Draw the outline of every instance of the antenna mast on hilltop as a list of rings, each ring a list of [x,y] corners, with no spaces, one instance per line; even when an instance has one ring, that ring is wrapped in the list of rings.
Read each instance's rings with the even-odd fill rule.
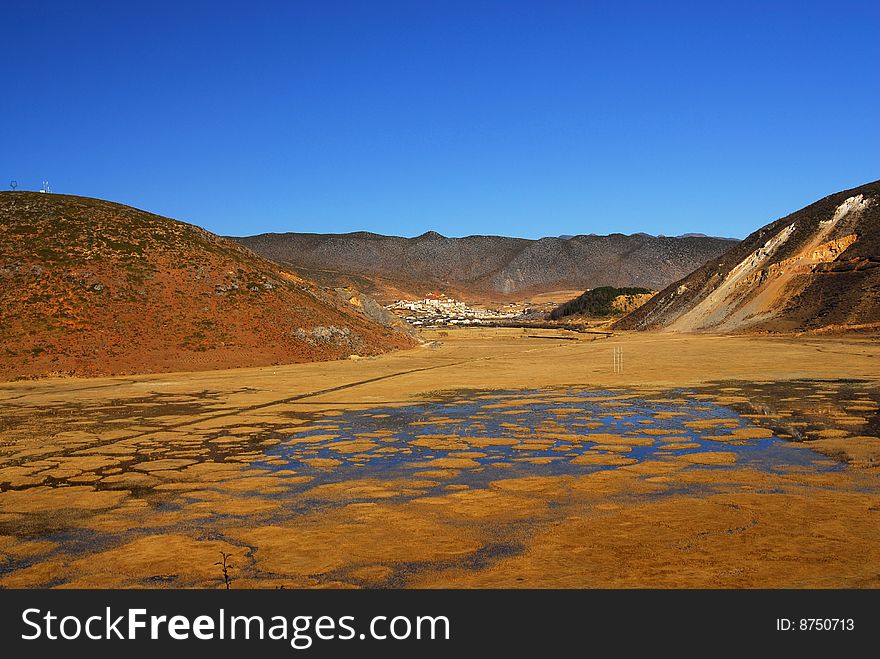
[[[10,181],[10,188],[12,191],[16,191],[18,183],[17,184],[17,180],[14,180],[14,179]]]
[[[50,193],[49,181],[44,179],[43,184],[43,188],[38,192],[45,193]]]

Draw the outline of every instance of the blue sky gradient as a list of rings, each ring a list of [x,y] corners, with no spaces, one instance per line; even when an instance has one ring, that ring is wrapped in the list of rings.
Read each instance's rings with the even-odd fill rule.
[[[495,234],[529,237],[581,233],[640,232],[671,235],[693,232],[740,237],[825,195],[879,178],[880,2],[746,2],[716,3],[406,1],[236,2],[83,2],[4,3],[0,15],[0,48],[5,66],[0,103],[0,176],[33,190],[47,178],[55,191],[115,200],[234,236],[274,231],[338,232],[360,230],[410,236],[434,229],[446,235]]]

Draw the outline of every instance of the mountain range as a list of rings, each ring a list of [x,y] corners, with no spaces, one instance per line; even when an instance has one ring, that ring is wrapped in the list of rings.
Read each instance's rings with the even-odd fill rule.
[[[637,234],[585,235],[531,239],[476,235],[453,239],[430,231],[414,238],[388,236],[365,232],[341,234],[293,233],[269,233],[232,239],[265,257],[274,260],[327,287],[352,286],[384,301],[403,298],[416,299],[431,291],[439,291],[466,300],[526,300],[533,296],[560,291],[576,294],[586,289],[600,286],[662,288],[724,252],[734,244],[734,240],[695,236],[674,238]]]
[[[644,234],[528,239],[487,236],[447,238],[432,231],[411,239],[360,232],[349,234],[270,234],[234,239],[223,238],[198,227],[119,204],[77,196],[23,192],[0,192],[0,378],[183,371],[321,360],[373,354],[417,345],[415,334],[371,298],[416,298],[437,289],[464,299],[507,300],[554,293],[614,286],[664,290],[613,324],[619,330],[655,329],[685,332],[809,332],[880,329],[880,185],[879,181],[831,195],[765,226],[741,241],[698,236],[667,238]]]

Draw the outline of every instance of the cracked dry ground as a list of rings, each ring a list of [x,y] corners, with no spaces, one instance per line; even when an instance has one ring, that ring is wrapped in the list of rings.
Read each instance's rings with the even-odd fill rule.
[[[875,587],[880,585],[880,417],[879,344],[871,338],[795,338],[622,335],[602,340],[540,340],[517,330],[466,330],[430,335],[441,343],[368,360],[118,378],[27,381],[0,384],[0,587],[220,587],[219,554],[231,553],[233,587]],[[611,372],[614,346],[626,353],[626,372]]]

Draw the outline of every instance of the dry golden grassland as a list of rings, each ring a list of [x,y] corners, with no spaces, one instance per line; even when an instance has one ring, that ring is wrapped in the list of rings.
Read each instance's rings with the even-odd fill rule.
[[[434,344],[369,359],[206,372],[85,379],[59,379],[0,383],[0,587],[223,587],[219,552],[230,553],[232,587],[880,587],[880,500],[878,418],[880,345],[874,338],[689,336],[670,334],[579,335],[578,341],[532,338],[522,330],[476,330],[424,334]],[[623,348],[624,373],[612,372],[613,347]]]

